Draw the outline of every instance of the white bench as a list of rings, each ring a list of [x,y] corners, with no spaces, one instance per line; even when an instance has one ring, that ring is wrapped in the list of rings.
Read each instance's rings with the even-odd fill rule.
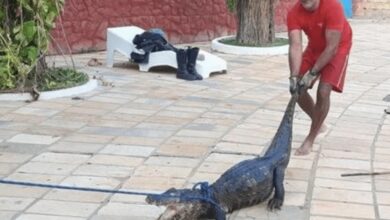
[[[132,41],[134,37],[138,34],[142,34],[144,30],[138,27],[134,26],[127,26],[123,27],[115,27],[107,29],[107,55],[106,62],[108,67],[112,67],[114,63],[114,57],[115,51],[121,53],[129,59],[132,52],[143,53],[143,51],[137,50],[135,46]],[[198,58],[201,57],[203,59],[197,59],[195,67],[198,73],[204,78],[208,78],[211,73],[216,72],[222,72],[227,70],[227,65],[226,61],[221,58],[217,56],[202,50],[200,50],[199,53]],[[176,53],[173,51],[158,51],[156,52],[151,52],[149,55],[149,62],[145,64],[139,64],[139,70],[146,72],[151,68],[157,66],[170,66],[177,69]]]

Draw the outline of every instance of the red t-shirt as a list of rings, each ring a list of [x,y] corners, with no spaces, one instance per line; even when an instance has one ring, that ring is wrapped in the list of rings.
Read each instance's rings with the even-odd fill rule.
[[[299,0],[297,3],[288,13],[287,21],[288,31],[295,30],[303,30],[308,37],[308,48],[311,49],[314,54],[319,55],[326,48],[326,42],[325,33],[326,29],[338,30],[342,33],[337,54],[348,54],[352,44],[352,30],[344,15],[342,6],[338,0],[320,0],[320,5],[315,11],[311,12],[304,9]]]

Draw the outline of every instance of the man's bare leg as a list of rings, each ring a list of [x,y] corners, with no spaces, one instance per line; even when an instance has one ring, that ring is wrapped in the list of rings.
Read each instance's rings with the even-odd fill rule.
[[[298,103],[302,110],[312,119],[313,119],[313,113],[315,105],[313,100],[309,93],[308,94],[308,90],[303,90],[305,91],[302,91],[298,99]]]
[[[298,102],[302,109],[309,115],[312,120],[310,131],[308,135],[305,139],[302,145],[297,150],[294,155],[305,155],[309,154],[313,146],[314,141],[319,132],[324,121],[329,111],[330,103],[330,96],[332,89],[332,85],[325,83],[320,83],[318,87],[317,94],[317,101],[314,105],[310,103],[314,103],[307,91],[303,92]]]
[[[299,98],[298,103],[302,110],[312,119],[313,117],[312,113],[314,108],[314,102],[312,98],[307,91],[307,90],[303,91]],[[326,131],[328,127],[327,127],[325,123],[324,122],[321,126],[319,133],[322,133]]]
[[[320,129],[318,133],[319,134],[326,132],[328,128],[327,124],[324,122],[323,122]]]

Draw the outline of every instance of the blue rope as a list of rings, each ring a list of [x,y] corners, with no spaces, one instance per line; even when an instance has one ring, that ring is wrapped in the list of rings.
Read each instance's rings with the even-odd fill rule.
[[[0,183],[4,184],[15,185],[27,186],[32,187],[49,188],[69,190],[83,191],[94,192],[108,193],[121,194],[133,195],[152,196],[156,196],[162,198],[174,198],[178,196],[163,195],[154,193],[146,193],[131,191],[116,190],[104,189],[85,187],[67,186],[62,185],[48,184],[29,182],[10,180],[0,179]],[[218,203],[213,200],[211,193],[211,188],[207,182],[202,182],[194,184],[193,190],[200,186],[202,197],[190,196],[183,197],[179,197],[181,202],[198,201],[203,201],[208,203],[212,205],[217,209],[225,213],[224,211]]]
[[[200,186],[200,190],[203,197],[204,198],[208,201],[213,201],[208,203],[212,204],[214,207],[214,212],[216,219],[217,220],[225,220],[226,218],[226,214],[225,212],[218,203],[216,203],[214,198],[213,197],[212,193],[211,188],[208,183],[209,182],[199,182],[194,185],[192,189],[194,190],[199,186]]]
[[[49,188],[71,190],[83,191],[94,192],[110,193],[123,194],[140,195],[144,196],[153,195],[153,194],[137,192],[127,191],[115,190],[105,189],[93,188],[85,187],[67,186],[61,185],[47,184],[28,182],[0,179],[0,183],[14,185],[28,186],[32,187]]]

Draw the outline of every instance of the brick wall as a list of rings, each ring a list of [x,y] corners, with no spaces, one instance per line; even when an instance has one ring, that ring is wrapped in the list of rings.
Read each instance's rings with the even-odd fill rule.
[[[390,18],[390,0],[353,0],[353,5],[354,17],[357,18]]]
[[[146,29],[156,27],[162,28],[168,35],[169,41],[173,43],[181,43],[201,41],[208,41],[217,37],[234,33],[236,24],[234,15],[226,10],[225,0],[118,0],[85,0],[81,1],[73,0],[66,0],[65,3],[63,14],[57,22],[56,28],[51,32],[56,41],[53,41],[51,51],[56,52],[59,47],[64,51],[69,51],[65,42],[68,42],[72,52],[79,52],[95,50],[105,50],[106,31],[107,27],[132,25],[136,25]],[[297,0],[278,0],[275,17],[276,23],[276,29],[280,31],[285,29],[285,20],[287,8],[291,6]]]
[[[290,8],[292,8],[293,5],[296,4],[297,0],[278,0],[277,3],[275,10],[275,27],[277,32],[284,31],[286,31],[287,28],[286,27],[287,14]]]

